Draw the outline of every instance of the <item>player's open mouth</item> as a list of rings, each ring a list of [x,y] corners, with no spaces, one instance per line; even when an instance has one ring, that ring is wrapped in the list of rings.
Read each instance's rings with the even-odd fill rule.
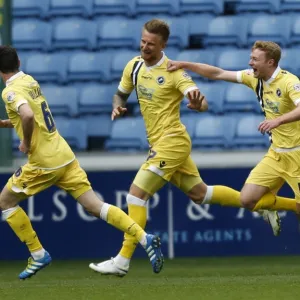
[[[253,72],[257,72],[257,69],[255,68],[253,68]]]

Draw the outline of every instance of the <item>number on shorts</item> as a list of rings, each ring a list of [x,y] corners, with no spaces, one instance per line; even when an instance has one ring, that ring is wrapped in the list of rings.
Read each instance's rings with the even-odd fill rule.
[[[45,100],[41,103],[41,107],[43,114],[46,126],[49,132],[54,132],[56,129],[55,123],[52,116],[51,112]]]

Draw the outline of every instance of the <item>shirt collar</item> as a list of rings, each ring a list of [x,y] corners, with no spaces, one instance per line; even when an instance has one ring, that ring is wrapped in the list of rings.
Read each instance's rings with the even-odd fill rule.
[[[270,78],[265,82],[268,84],[270,84],[277,76],[281,70],[282,69],[278,66],[275,70],[271,77],[272,78]]]
[[[166,57],[165,53],[162,51],[163,56],[162,57],[155,65],[148,67],[145,65],[148,70],[149,70],[158,66],[161,66],[163,63]]]
[[[10,77],[6,82],[6,86],[10,84],[12,81],[21,76],[25,74],[24,73],[23,71],[19,71],[19,72]]]

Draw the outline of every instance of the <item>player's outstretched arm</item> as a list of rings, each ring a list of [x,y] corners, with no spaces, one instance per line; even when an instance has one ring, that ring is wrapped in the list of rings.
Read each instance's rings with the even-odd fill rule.
[[[24,137],[18,149],[22,152],[26,154],[29,153],[30,149],[31,141],[34,128],[34,114],[29,104],[25,103],[19,107],[19,114],[21,119],[23,132],[23,137]]]
[[[113,120],[117,118],[122,116],[127,110],[126,105],[127,100],[130,94],[125,94],[118,90],[116,94],[113,97],[113,110],[111,115],[111,119]]]
[[[224,70],[220,68],[210,65],[206,64],[189,62],[183,61],[173,61],[169,60],[168,63],[167,67],[168,71],[174,71],[180,69],[186,69],[198,74],[204,77],[206,77],[213,80],[223,80],[233,82],[238,82],[237,79],[237,72]]]
[[[0,119],[0,128],[12,128],[14,127],[9,119],[3,120]]]

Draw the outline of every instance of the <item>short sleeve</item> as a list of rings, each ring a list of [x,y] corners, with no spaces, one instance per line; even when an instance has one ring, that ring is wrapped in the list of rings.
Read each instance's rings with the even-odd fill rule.
[[[133,70],[134,62],[138,60],[134,59],[130,61],[129,61],[123,71],[122,77],[120,82],[118,88],[122,93],[126,94],[130,94],[134,88],[133,82],[132,81],[131,74]]]
[[[24,96],[17,92],[12,89],[7,89],[7,88],[3,90],[2,95],[3,100],[8,110],[10,110],[18,113],[19,107],[23,104],[28,103]]]
[[[182,94],[186,96],[188,92],[189,92],[198,88],[196,84],[192,79],[192,78],[188,73],[183,70],[178,70],[173,73],[174,75],[174,77],[173,77],[176,89],[178,89]]]
[[[293,101],[295,105],[298,105],[300,102],[300,81],[297,79],[293,80],[292,80],[287,83],[287,91],[286,91],[289,98]]]
[[[255,89],[257,85],[258,80],[254,77],[252,69],[245,69],[247,70],[242,70],[237,72],[237,82],[241,83],[247,86],[252,89]]]

